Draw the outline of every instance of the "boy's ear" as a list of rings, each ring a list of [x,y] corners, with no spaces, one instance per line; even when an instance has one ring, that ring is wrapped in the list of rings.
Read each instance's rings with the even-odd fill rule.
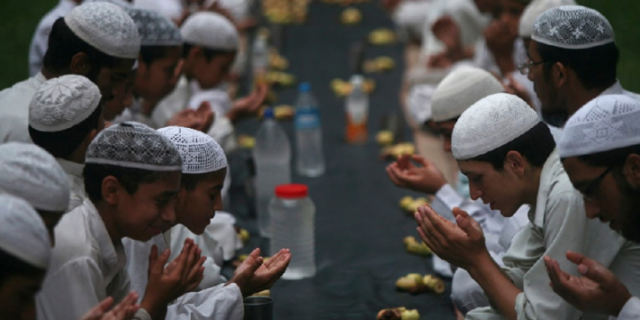
[[[505,167],[508,167],[512,171],[518,176],[520,177],[524,176],[525,172],[525,167],[526,161],[522,155],[518,152],[512,150],[507,153],[505,161]]]
[[[108,204],[112,205],[116,205],[118,203],[119,193],[122,187],[118,179],[113,176],[108,176],[103,179],[102,184],[102,189],[101,187],[103,201],[104,201]]]
[[[90,73],[91,69],[91,65],[90,60],[86,53],[82,52],[79,52],[72,57],[70,65],[70,70],[71,74],[86,76]]]

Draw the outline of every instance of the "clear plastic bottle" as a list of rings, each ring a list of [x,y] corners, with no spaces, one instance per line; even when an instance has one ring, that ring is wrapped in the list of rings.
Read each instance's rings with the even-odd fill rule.
[[[268,45],[268,31],[265,29],[260,29],[257,33],[254,39],[252,49],[252,67],[254,74],[258,74],[266,72],[268,65],[269,58]]]
[[[253,153],[256,169],[256,177],[255,182],[257,197],[257,208],[258,224],[260,235],[264,237],[270,237],[269,220],[269,203],[274,194],[275,187],[279,185],[291,183],[291,170],[290,166],[291,156],[290,144],[286,134],[280,126],[275,122],[272,109],[266,109],[264,113],[264,120],[256,135],[256,144],[254,148]]]
[[[288,268],[281,278],[292,280],[312,277],[316,274],[315,255],[315,206],[308,196],[308,186],[299,184],[279,185],[275,190],[276,197],[270,202],[270,207],[272,235],[270,243],[270,253],[274,254],[284,247],[290,249],[292,258]]]
[[[363,87],[364,83],[364,77],[360,75],[353,75],[350,81],[352,89],[346,100],[346,115],[347,119],[346,138],[346,142],[357,144],[366,142],[368,137],[367,125],[369,109],[369,98]]]
[[[297,151],[296,164],[297,173],[302,176],[311,177],[318,177],[325,173],[325,160],[323,152],[322,139],[322,130],[318,104],[316,99],[311,91],[311,87],[309,83],[301,83],[299,86],[299,95],[296,104],[296,111],[295,122]]]

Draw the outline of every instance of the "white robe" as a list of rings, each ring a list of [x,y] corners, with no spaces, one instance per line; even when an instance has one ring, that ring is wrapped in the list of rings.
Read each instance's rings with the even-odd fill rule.
[[[42,320],[78,319],[101,301],[111,295],[118,304],[130,291],[130,282],[125,268],[126,260],[123,247],[121,243],[110,238],[103,221],[94,205],[90,200],[86,200],[83,205],[64,215],[55,230],[56,245],[53,249],[52,257],[48,271],[41,290],[36,297],[37,319]],[[136,315],[136,319],[150,319],[149,314],[142,308]]]
[[[392,15],[393,20],[399,30],[399,32],[406,40],[419,39],[423,39],[423,34],[424,26],[431,4],[434,0],[403,0],[394,11]]]
[[[88,198],[85,192],[84,184],[83,175],[84,164],[77,163],[73,162],[60,158],[55,158],[60,165],[64,171],[66,175],[69,182],[70,188],[70,200],[69,205],[68,212],[83,204],[84,200]]]
[[[159,127],[163,127],[177,113],[188,108],[197,108],[201,102],[206,100],[210,102],[212,110],[215,114],[215,119],[213,124],[207,133],[216,140],[227,154],[231,152],[237,148],[237,144],[234,127],[230,120],[225,116],[228,106],[225,101],[220,99],[220,94],[207,95],[206,93],[196,92],[197,86],[189,84],[187,78],[182,76],[173,92],[159,103],[154,110],[152,114],[152,119]],[[203,100],[192,101],[195,97],[196,99],[200,96],[204,96]],[[225,98],[229,101],[228,94]]]
[[[212,258],[208,257],[205,263],[205,278],[198,287],[199,291],[187,293],[168,306],[166,319],[187,319],[194,320],[198,319],[217,320],[241,320],[244,314],[242,293],[236,284],[226,285],[222,282],[220,275],[220,269],[214,262]],[[165,234],[161,234],[146,242],[135,241],[127,238],[122,239],[128,259],[127,270],[131,278],[132,288],[138,292],[143,292],[147,285],[148,256],[154,243],[160,252],[168,248],[167,242],[176,243]],[[178,246],[171,245],[171,259],[175,258],[181,252],[183,242]],[[207,252],[204,246],[203,253]],[[141,293],[140,299],[144,298]]]
[[[48,48],[48,40],[54,23],[58,18],[66,16],[71,10],[78,5],[72,0],[60,0],[57,6],[47,13],[40,21],[33,36],[29,51],[29,75],[33,76],[39,73],[43,67],[43,62],[44,56]]]
[[[517,296],[515,307],[519,319],[579,319],[582,313],[554,293],[549,285],[549,279],[542,256],[548,256],[558,260],[561,268],[570,274],[577,275],[577,266],[566,259],[565,255],[567,251],[582,253],[609,267],[631,287],[640,289],[640,245],[628,242],[599,221],[588,219],[585,213],[583,198],[573,187],[563,168],[555,149],[542,168],[536,205],[531,207],[529,215],[529,224],[515,236],[509,249],[503,259],[505,265],[503,269],[517,288],[524,290]],[[499,313],[490,307],[474,309],[467,314],[466,319],[504,319]],[[585,319],[602,318],[592,315],[585,315]]]
[[[37,75],[26,80],[18,83],[9,88],[0,91],[0,143],[10,142],[10,141],[31,143],[31,139],[28,130],[28,125],[29,105],[38,88],[47,80],[42,73],[38,73]]]
[[[640,320],[640,299],[636,297],[632,297],[624,306],[620,312],[617,318],[619,320]]]

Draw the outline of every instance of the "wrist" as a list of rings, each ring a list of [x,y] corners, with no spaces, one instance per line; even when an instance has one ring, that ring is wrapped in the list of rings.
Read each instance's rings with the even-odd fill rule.
[[[150,315],[151,319],[157,319],[162,312],[160,309],[158,304],[152,296],[154,295],[145,294],[145,296],[140,303],[140,308],[143,309]]]
[[[472,263],[464,269],[471,275],[471,277],[477,281],[483,278],[494,269],[500,269],[495,263],[489,253],[485,248],[482,252],[471,260]]]
[[[628,290],[626,290],[622,296],[621,299],[617,299],[619,303],[610,311],[610,314],[616,317],[618,317],[620,313],[621,312],[632,297],[632,296]]]

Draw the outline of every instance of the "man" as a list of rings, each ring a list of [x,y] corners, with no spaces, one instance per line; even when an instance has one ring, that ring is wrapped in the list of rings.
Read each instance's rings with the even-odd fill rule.
[[[67,196],[68,206],[63,212],[68,212],[81,205],[86,198],[82,174],[86,150],[95,137],[104,127],[104,121],[102,114],[101,95],[97,86],[85,77],[76,75],[66,75],[46,81],[37,91],[29,107],[29,133],[33,142],[53,155],[64,171],[71,189],[70,195]]]
[[[474,309],[467,314],[467,319],[579,319],[580,311],[555,297],[549,285],[542,256],[562,257],[567,250],[590,255],[623,274],[628,272],[629,266],[640,264],[640,246],[626,243],[616,234],[604,226],[586,218],[582,199],[575,191],[562,167],[549,129],[538,117],[534,110],[518,97],[501,93],[484,98],[465,111],[456,123],[452,138],[452,150],[461,170],[469,179],[470,194],[473,199],[479,198],[506,217],[512,216],[521,205],[530,204],[529,223],[516,235],[503,259],[505,267],[501,268],[491,259],[485,244],[485,239],[480,225],[464,211],[455,208],[456,224],[440,218],[428,207],[421,207],[416,215],[419,226],[418,230],[425,243],[443,259],[468,271],[471,276],[484,290],[493,307]],[[640,275],[628,274],[630,282],[640,288]],[[562,260],[562,265],[575,274],[578,270]]]
[[[444,177],[431,161],[418,156],[413,156],[414,161],[422,164],[421,168],[412,164],[409,156],[403,156],[400,160],[387,167],[387,172],[391,180],[398,186],[412,189],[416,191],[435,195],[432,206],[436,213],[455,223],[452,210],[457,207],[468,212],[481,226],[487,238],[487,245],[492,256],[497,263],[502,265],[502,257],[509,247],[513,237],[526,223],[526,213],[529,208],[525,206],[511,219],[505,219],[499,212],[480,202],[470,199],[469,194],[468,181],[461,172],[455,189],[445,181]],[[489,72],[473,67],[460,67],[449,74],[438,86],[433,96],[432,113],[433,125],[444,140],[444,150],[451,153],[451,134],[458,118],[465,110],[478,101],[490,95],[504,91],[504,86]],[[463,315],[473,309],[489,305],[483,291],[464,269],[457,269],[453,275],[452,288],[452,299],[456,307]],[[434,256],[434,269],[442,274],[451,275],[451,266],[439,258]],[[446,274],[444,268],[450,271]]]
[[[161,127],[165,125],[176,114],[185,109],[197,109],[204,102],[208,103],[214,114],[215,119],[212,126],[207,132],[228,152],[236,148],[236,144],[233,125],[240,120],[256,113],[264,100],[268,88],[264,85],[258,85],[254,93],[247,97],[232,102],[228,94],[218,87],[229,72],[235,58],[239,46],[238,33],[234,25],[227,19],[219,14],[211,12],[199,12],[190,16],[181,27],[181,33],[185,43],[183,54],[185,58],[183,69],[184,76],[180,80],[175,90],[155,108],[152,117],[156,124]],[[207,30],[217,30],[211,33]]]
[[[98,2],[78,6],[63,18],[59,18],[54,24],[49,39],[49,48],[44,58],[44,68],[35,76],[0,92],[0,143],[9,141],[30,142],[28,131],[28,106],[35,92],[46,80],[68,74],[84,75],[100,88],[104,101],[110,100],[124,89],[124,84],[139,53],[140,41],[135,24],[123,10],[113,4]]]
[[[635,94],[625,91],[615,77],[619,53],[614,41],[614,31],[606,18],[595,10],[581,6],[561,6],[546,11],[535,21],[528,50],[529,62],[520,68],[521,72],[527,73],[541,102],[541,112],[545,122],[557,127],[562,127],[569,117],[590,100],[600,95],[613,94],[624,94],[638,98]]]
[[[204,237],[208,241],[198,241],[206,255],[211,255],[214,248],[206,245],[214,241],[204,232],[222,205],[221,191],[226,173],[227,163],[223,150],[212,138],[204,133],[183,127],[166,127],[157,131],[173,142],[183,158],[181,186],[175,206],[176,220],[177,225],[171,226],[147,242],[125,239],[124,244],[129,262],[127,268],[132,280],[132,287],[139,291],[147,286],[148,253],[154,244],[160,249],[169,247],[175,252],[177,243],[182,243],[187,238]],[[243,297],[247,296],[270,287],[285,271],[290,259],[290,253],[284,249],[277,253],[259,269],[254,272],[247,270],[235,274],[233,278],[226,283],[202,286],[196,291],[186,294],[170,305],[167,312],[167,319],[173,319],[182,314],[190,314],[190,319],[243,319]],[[214,266],[211,258],[207,257],[205,265],[205,278]],[[259,249],[251,254],[252,261],[259,257]],[[245,264],[239,269],[247,269]],[[211,282],[212,278],[202,280]]]
[[[592,219],[598,218],[631,241],[640,242],[640,215],[638,211],[638,195],[640,175],[640,134],[637,119],[640,114],[640,102],[623,95],[608,95],[596,98],[581,108],[570,118],[565,127],[564,134],[558,148],[566,171],[574,186],[583,194],[587,216]],[[575,252],[566,252],[567,259],[576,264],[581,276],[572,275],[562,271],[557,261],[549,257],[545,259],[554,291],[574,306],[582,310],[600,312],[616,317],[620,320],[640,319],[640,300],[628,291],[634,289],[629,281],[616,275],[597,261]]]

